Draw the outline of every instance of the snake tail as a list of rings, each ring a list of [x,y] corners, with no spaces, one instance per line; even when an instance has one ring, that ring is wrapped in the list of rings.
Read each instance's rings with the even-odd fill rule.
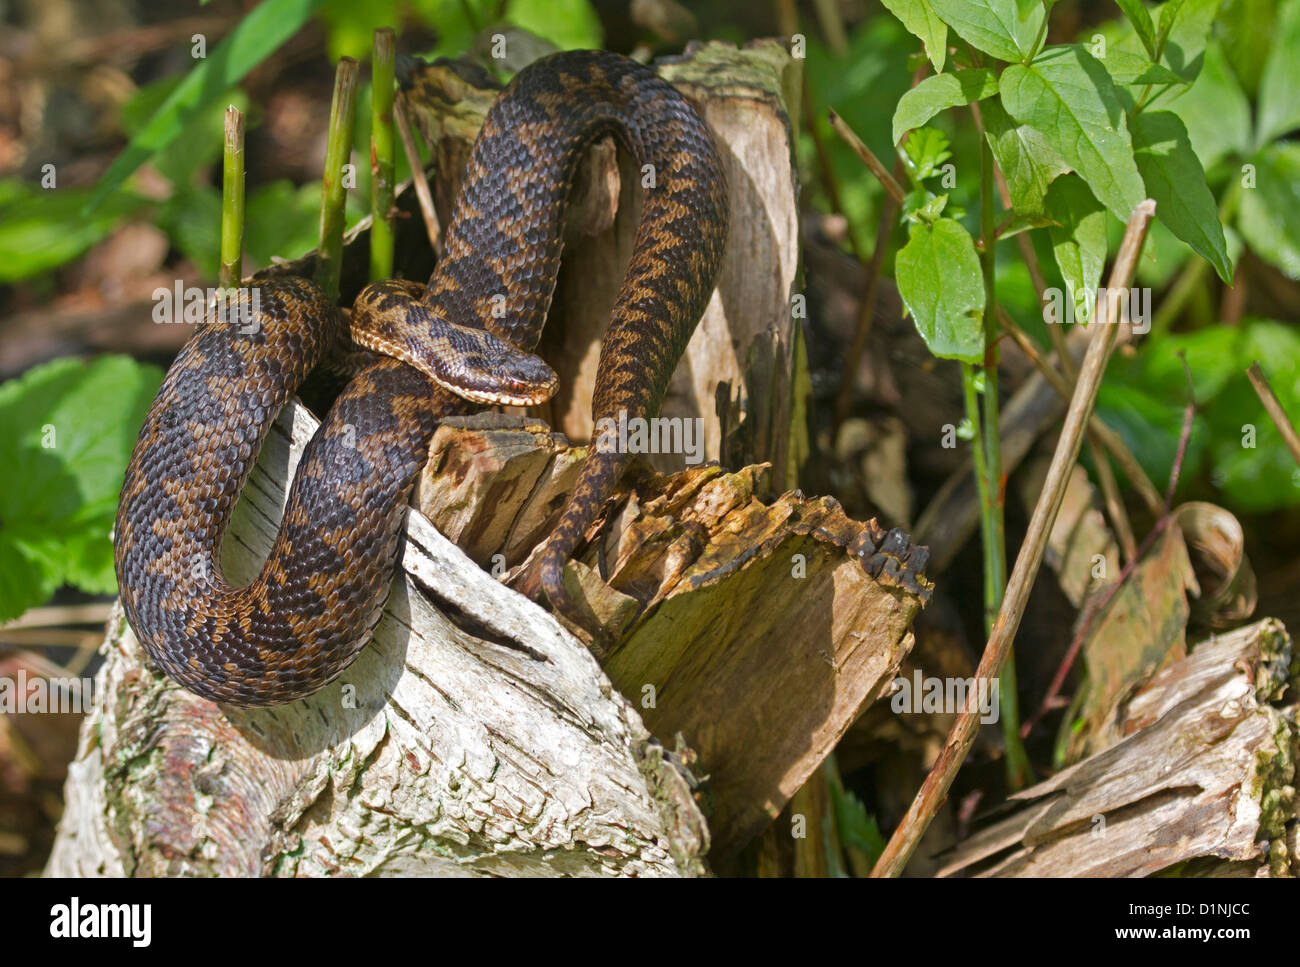
[[[452,320],[478,325],[527,353],[537,346],[553,296],[562,251],[568,188],[587,145],[611,133],[633,157],[642,174],[643,202],[632,254],[602,342],[592,414],[595,426],[604,418],[649,417],[657,414],[670,378],[711,296],[722,257],[728,228],[728,192],[725,171],[708,128],[688,100],[649,69],[626,58],[596,50],[557,54],[532,64],[518,75],[490,110],[473,149],[445,244],[445,252],[423,297],[435,321]],[[575,624],[593,630],[593,619],[563,589],[563,567],[614,488],[629,454],[593,454],[584,467],[543,556],[541,582],[554,608]]]

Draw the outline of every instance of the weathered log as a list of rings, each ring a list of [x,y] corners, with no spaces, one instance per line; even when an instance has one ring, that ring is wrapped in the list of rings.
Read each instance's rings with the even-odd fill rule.
[[[944,875],[1019,876],[1145,876],[1174,868],[1262,876],[1295,875],[1300,857],[1286,825],[1297,820],[1296,761],[1300,746],[1294,702],[1300,671],[1289,635],[1278,621],[1267,619],[1199,643],[1190,655],[1161,669],[1123,708],[1120,741],[1014,797],[1030,805],[960,843],[946,859]]]

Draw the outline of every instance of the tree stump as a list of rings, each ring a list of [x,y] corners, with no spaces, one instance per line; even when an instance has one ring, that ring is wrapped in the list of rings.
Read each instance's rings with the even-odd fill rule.
[[[84,725],[48,874],[449,875],[701,875],[710,857],[730,857],[763,829],[819,765],[863,707],[885,691],[911,645],[910,621],[930,594],[925,553],[899,531],[848,519],[835,501],[789,491],[807,447],[801,333],[790,303],[797,280],[797,212],[787,103],[798,103],[796,66],[778,45],[766,43],[744,50],[709,44],[659,69],[694,99],[719,138],[732,186],[731,238],[719,288],[674,380],[673,412],[706,420],[706,455],[733,467],[636,465],[572,566],[595,608],[616,632],[611,646],[597,654],[524,593],[539,543],[550,532],[584,455],[534,416],[493,413],[447,421],[436,433],[409,517],[400,572],[374,640],[338,681],[305,701],[263,710],[225,709],[183,691],[152,669],[120,614],[110,624],[94,709]],[[617,158],[595,149],[586,174],[587,192],[570,221],[593,235],[572,242],[543,352],[571,387],[551,417],[581,437],[594,360],[589,342],[604,324],[635,216],[636,191],[612,193]],[[255,575],[273,539],[296,462],[317,421],[295,402],[282,413],[242,497],[222,551],[223,569],[237,583]],[[424,125],[434,144],[436,197],[446,200],[474,128],[472,106],[485,101],[467,81],[465,103],[449,105],[441,127]],[[365,225],[350,236],[343,263],[345,301],[364,284]],[[398,258],[403,272],[427,272],[428,246]],[[311,274],[312,256],[271,270]]]

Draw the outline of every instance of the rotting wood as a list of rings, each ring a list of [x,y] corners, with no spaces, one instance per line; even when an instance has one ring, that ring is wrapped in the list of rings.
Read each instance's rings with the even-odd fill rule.
[[[995,876],[1145,876],[1189,864],[1214,875],[1288,876],[1296,874],[1296,762],[1300,747],[1295,700],[1300,671],[1289,635],[1277,620],[1266,619],[1197,644],[1190,655],[1163,668],[1127,703],[1119,719],[1123,739],[1013,798],[1028,805],[960,843],[946,858],[943,874]]]

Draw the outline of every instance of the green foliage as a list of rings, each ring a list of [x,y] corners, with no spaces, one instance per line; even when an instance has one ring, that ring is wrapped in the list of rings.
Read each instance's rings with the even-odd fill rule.
[[[938,74],[928,78],[902,96],[894,113],[892,129],[895,143],[899,142],[906,131],[922,126],[941,110],[980,101],[998,92],[998,78],[992,71],[985,69],[969,69],[950,73]]]
[[[1023,8],[1014,0],[930,0],[934,11],[960,36],[978,49],[1003,61],[1027,61],[1034,53],[1046,20],[1046,14],[1042,5],[1034,4]]]
[[[190,121],[220,101],[226,92],[298,30],[316,10],[322,0],[266,0],[251,11],[174,89],[159,108],[133,137],[100,180],[90,201],[92,208],[102,203],[137,168],[182,135]]]
[[[1192,376],[1198,410],[1183,470],[1184,478],[1206,471],[1225,505],[1256,513],[1300,505],[1300,473],[1244,373],[1253,361],[1259,360],[1286,411],[1300,415],[1300,336],[1293,327],[1269,320],[1250,320],[1241,327],[1212,327],[1147,342],[1134,357],[1117,356],[1111,363],[1098,403],[1098,414],[1119,432],[1154,481],[1169,479],[1187,397],[1187,384],[1180,353],[1184,353]]]
[[[860,850],[873,865],[884,851],[885,841],[875,817],[866,811],[865,807],[852,791],[842,789],[838,783],[830,783],[833,808],[839,840],[843,847]]]
[[[1243,191],[1239,226],[1245,239],[1255,251],[1292,279],[1300,279],[1300,143],[1279,143],[1266,146],[1254,158],[1256,186]]]
[[[925,52],[936,73],[942,72],[945,64],[947,49],[947,25],[935,12],[929,0],[883,0],[883,5],[898,18],[907,30],[923,42]]]
[[[1083,181],[1075,175],[1071,174],[1057,179],[1048,190],[1045,202],[1046,213],[1054,223],[1049,229],[1053,255],[1074,304],[1075,318],[1087,319],[1091,310],[1088,297],[1099,285],[1107,251],[1106,212]]]
[[[980,363],[985,355],[982,323],[985,297],[980,267],[971,237],[961,224],[949,218],[937,218],[931,224],[919,223],[912,227],[910,239],[897,255],[895,266],[896,281],[903,300],[929,350],[936,356]]]
[[[72,584],[90,592],[110,593],[115,590],[110,534],[123,475],[138,428],[162,378],[159,370],[120,356],[108,356],[89,363],[65,358],[34,368],[17,379],[0,384],[0,461],[9,476],[0,496],[0,622],[46,601],[62,584]]]
[[[1125,116],[1106,68],[1079,45],[1048,48],[1027,66],[1011,65],[1002,73],[1001,101],[1011,118],[1040,132],[1052,147],[1086,181],[1098,199],[1124,221],[1144,196],[1143,183],[1137,167]]]
[[[1039,256],[1048,284],[1071,292],[1078,314],[1091,300],[1128,215],[1143,196],[1156,199],[1157,212],[1138,271],[1138,285],[1164,287],[1208,265],[1228,285],[1243,243],[1290,278],[1300,280],[1300,144],[1280,140],[1300,129],[1300,0],[1170,0],[1164,4],[1119,0],[1123,18],[1082,33],[1084,43],[1043,46],[1048,4],[1021,0],[921,0],[887,5],[928,49],[939,32],[928,19],[938,17],[975,51],[958,44],[952,59],[894,102],[891,131],[914,185],[902,213],[912,235],[896,258],[895,273],[905,304],[934,354],[978,362],[983,351],[972,322],[987,310],[978,272],[979,250],[948,198],[971,202],[969,155],[962,156],[964,113],[945,111],[978,102],[985,137],[1006,183],[1012,211],[993,210],[999,239],[1026,231]],[[1246,510],[1300,505],[1300,477],[1244,377],[1252,353],[1274,363],[1284,404],[1300,414],[1291,361],[1300,357],[1293,329],[1262,321],[1227,332],[1211,326],[1213,303],[1207,293],[1194,300],[1201,329],[1176,336],[1163,335],[1110,366],[1098,410],[1118,427],[1155,479],[1166,479],[1176,451],[1186,395],[1180,349],[1193,361],[1201,412],[1195,424],[1184,474],[1205,471],[1229,503]],[[995,298],[1032,331],[1043,331],[1025,266],[1002,245],[995,258]],[[926,187],[950,141],[960,183],[939,195]],[[1257,428],[1257,448],[1242,447],[1243,424]],[[874,122],[864,116],[851,124],[869,132]]]
[[[1209,188],[1200,162],[1192,148],[1182,121],[1170,111],[1145,111],[1132,119],[1135,157],[1149,196],[1155,200],[1163,222],[1179,237],[1210,262],[1225,283],[1231,284],[1232,272],[1215,200]]]
[[[128,192],[121,192],[88,215],[83,212],[90,195],[90,190],[74,188],[47,189],[14,180],[0,181],[0,283],[9,283],[39,275],[72,260],[109,235],[121,220],[144,206],[145,201]]]

